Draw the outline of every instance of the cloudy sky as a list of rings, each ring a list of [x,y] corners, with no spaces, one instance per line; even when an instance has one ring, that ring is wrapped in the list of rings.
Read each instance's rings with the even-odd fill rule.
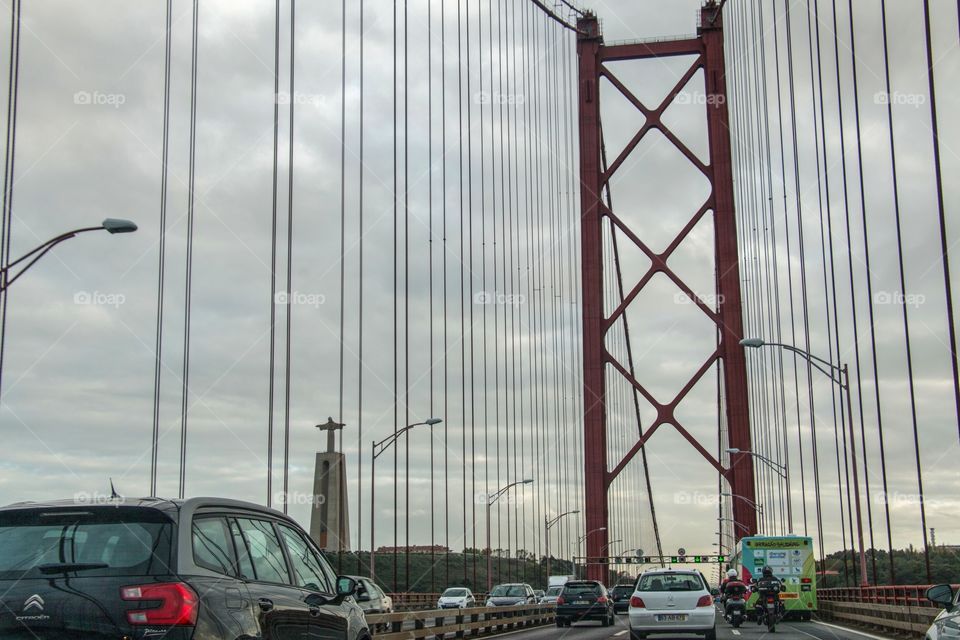
[[[399,460],[400,543],[408,520],[412,544],[438,541],[458,550],[473,545],[473,508],[480,547],[484,523],[474,495],[529,474],[536,483],[512,501],[511,545],[543,552],[542,517],[581,507],[578,325],[574,41],[523,1],[409,1],[406,92],[402,12],[395,56],[393,2],[365,1],[361,85],[359,3],[347,2],[345,70],[340,2],[297,2],[294,92],[289,93],[289,2],[280,3],[276,289],[286,291],[290,102],[294,103],[292,305],[271,299],[275,87],[275,7],[271,2],[204,1],[199,8],[186,493],[266,501],[271,308],[276,319],[273,494],[282,491],[286,315],[291,310],[289,512],[308,526],[314,454],[324,444],[313,426],[331,416],[343,420],[351,503],[352,546],[369,546],[370,441],[434,414],[446,425],[413,433]],[[130,236],[86,235],[62,245],[10,288],[0,418],[7,438],[0,464],[0,502],[109,494],[109,476],[127,496],[150,490],[163,144],[166,3],[44,0],[23,6],[11,255],[17,256],[62,231],[113,217],[135,218],[141,230]],[[807,36],[807,4],[791,4],[797,134],[794,146],[788,105],[780,131],[775,96],[789,100],[784,2],[764,4],[763,46],[747,25],[758,3],[729,0],[728,51],[745,287],[762,313],[779,298],[787,343],[791,276],[798,342],[803,342],[793,150],[797,151],[812,352],[833,352],[825,318],[833,316],[829,244],[822,260],[821,215],[831,220],[842,361],[855,362],[844,214],[850,211],[862,383],[853,394],[858,426],[862,390],[870,491],[878,547],[885,537],[859,188],[847,3],[839,3],[840,94],[834,64],[832,2],[819,1],[824,113]],[[928,524],[942,542],[957,543],[957,424],[952,398],[932,169],[920,1],[887,3],[907,289],[901,299],[894,227],[879,18],[876,3],[854,0],[863,156],[882,412],[894,545],[919,544],[917,489],[900,301],[908,302]],[[158,494],[176,496],[179,475],[190,154],[191,2],[173,1]],[[663,279],[655,279],[630,308],[630,329],[638,379],[662,400],[669,400],[712,351],[714,336],[708,320]],[[613,181],[614,206],[660,251],[709,195],[705,180],[657,133],[643,141]],[[709,551],[716,540],[717,475],[676,432],[665,426],[648,444],[650,470],[664,547]],[[757,439],[787,430],[796,531],[816,533],[807,378],[801,369],[799,402],[788,362],[784,422],[762,407],[770,371],[754,360],[751,379]],[[697,0],[593,2],[608,42],[693,34]],[[831,384],[813,376],[825,547],[841,547]],[[654,548],[639,462],[613,485],[611,538],[624,548]],[[955,111],[958,67],[956,6],[933,0],[940,114]],[[674,59],[610,67],[642,101],[656,105],[693,61]],[[670,264],[703,296],[712,293],[712,232],[707,218],[678,250]],[[698,74],[664,118],[690,148],[706,160],[702,77]],[[710,373],[677,412],[686,428],[709,443],[717,441],[716,377]],[[616,92],[605,86],[601,95],[608,153],[615,157],[643,121]],[[636,430],[631,396],[611,375],[611,467],[630,446]],[[377,462],[376,545],[393,544],[393,453]],[[957,125],[941,117],[949,242],[956,238]],[[754,286],[772,275],[754,271],[750,259],[771,259],[749,239],[755,227],[776,245],[780,294]],[[643,274],[647,260],[619,237],[626,288]],[[583,524],[572,517],[552,540],[554,555],[569,555]],[[782,507],[766,504],[772,532],[779,532]],[[399,74],[397,121],[393,121],[395,63]],[[748,310],[749,330],[770,329]],[[640,399],[644,429],[655,413]],[[817,162],[832,190],[818,189]],[[625,356],[619,331],[608,346]],[[768,164],[763,122],[774,146]],[[844,107],[841,139],[838,95]]]

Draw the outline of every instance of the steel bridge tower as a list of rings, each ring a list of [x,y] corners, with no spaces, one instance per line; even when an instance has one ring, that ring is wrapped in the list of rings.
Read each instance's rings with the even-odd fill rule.
[[[731,501],[736,538],[756,532],[755,492],[752,456],[740,455],[727,468],[675,418],[675,409],[696,383],[719,361],[730,447],[751,452],[745,356],[739,343],[743,332],[737,238],[727,101],[721,8],[711,0],[702,8],[697,38],[605,46],[597,16],[588,13],[578,20],[580,173],[583,325],[583,377],[585,449],[585,532],[597,532],[586,539],[586,557],[601,558],[608,541],[608,490],[614,480],[660,426],[671,425],[729,482],[732,493],[746,498]],[[659,273],[664,274],[710,318],[719,333],[718,347],[670,402],[657,401],[605,347],[605,337],[640,291]],[[706,202],[662,253],[655,253],[605,201],[603,195],[613,175],[646,134],[656,128],[710,181],[711,191]],[[610,469],[607,460],[606,373],[610,365],[654,407],[658,416],[627,454]],[[708,211],[713,211],[717,302],[716,311],[700,299],[667,264],[670,255]],[[696,60],[658,107],[644,106],[612,72],[605,63],[691,55]],[[705,112],[709,142],[709,165],[702,162],[665,126],[661,116],[692,77],[702,68],[707,96]],[[620,231],[650,259],[651,266],[638,283],[623,283],[628,294],[606,317],[603,282],[604,260],[602,227],[605,222]],[[599,84],[604,78],[645,116],[645,123],[610,166],[604,166]],[[588,575],[593,579],[606,580],[606,566],[588,563]]]

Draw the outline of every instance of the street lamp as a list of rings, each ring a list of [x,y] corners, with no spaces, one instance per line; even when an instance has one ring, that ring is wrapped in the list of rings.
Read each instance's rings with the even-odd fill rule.
[[[59,235],[45,242],[14,261],[0,268],[0,291],[4,291],[47,253],[57,245],[82,233],[105,230],[111,234],[136,232],[138,226],[131,220],[107,218],[98,226],[80,228]],[[19,272],[12,276],[9,275],[9,269],[30,258],[32,258]]]
[[[503,495],[515,486],[534,483],[532,479],[524,479],[524,480],[513,482],[503,487],[493,494],[486,497],[486,556],[487,578],[487,594],[492,590],[492,570],[491,541],[491,506]]]
[[[763,509],[762,505],[744,496],[738,494],[734,494],[729,492],[721,492],[721,497],[727,497],[739,499],[744,501],[756,511],[759,515],[763,516]]]
[[[580,553],[581,545],[584,540],[594,533],[607,530],[607,527],[600,527],[587,532],[578,538],[577,545],[578,553]],[[586,560],[584,557],[584,567],[586,567]]]
[[[563,518],[569,515],[580,514],[580,510],[573,510],[561,514],[552,519],[545,518],[545,533],[546,545],[547,567],[547,575],[550,575],[551,564],[550,541],[550,537],[549,530]]]
[[[732,523],[736,527],[738,527],[749,535],[749,528],[742,524],[731,518],[718,518],[717,520],[720,522],[728,522]]]
[[[861,586],[868,586],[866,560],[864,546],[862,518],[855,436],[853,420],[852,403],[848,365],[837,366],[830,362],[791,345],[779,343],[768,343],[759,338],[745,338],[739,342],[743,347],[760,348],[765,346],[778,347],[803,357],[811,365],[816,368],[829,378],[833,383],[839,385],[846,396],[847,420],[849,427],[851,460],[851,464],[854,481],[855,504],[858,536]],[[789,480],[787,488],[789,498]]]
[[[374,541],[375,529],[375,461],[381,454],[397,441],[399,437],[414,427],[425,425],[435,425],[441,423],[443,419],[431,418],[422,422],[411,424],[395,432],[379,442],[373,441],[372,445],[371,472],[370,525],[370,539],[371,543],[370,556],[370,580],[375,583],[375,545]],[[396,583],[392,586],[396,590]]]
[[[725,452],[731,455],[742,454],[749,455],[760,460],[766,464],[783,479],[787,479],[786,471],[786,467],[767,457],[755,452],[747,450],[742,450],[738,448],[727,448]]]

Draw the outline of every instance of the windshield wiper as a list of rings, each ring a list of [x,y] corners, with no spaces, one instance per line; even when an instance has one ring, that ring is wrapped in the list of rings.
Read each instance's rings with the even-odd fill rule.
[[[37,567],[41,573],[48,574],[63,573],[77,571],[100,569],[109,567],[109,565],[104,563],[78,563],[80,562],[70,563],[65,562],[63,563],[53,563],[38,565]]]

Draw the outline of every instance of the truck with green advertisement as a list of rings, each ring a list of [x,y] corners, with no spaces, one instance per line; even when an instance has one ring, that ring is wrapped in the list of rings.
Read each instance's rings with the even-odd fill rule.
[[[769,566],[775,576],[784,583],[784,590],[780,595],[789,618],[809,620],[812,614],[817,611],[816,566],[813,551],[812,538],[797,536],[753,536],[741,538],[737,545],[730,566],[735,569],[743,582],[749,584],[755,578],[759,579],[765,566]],[[753,593],[747,603],[747,608],[750,612],[755,605],[757,596]]]

